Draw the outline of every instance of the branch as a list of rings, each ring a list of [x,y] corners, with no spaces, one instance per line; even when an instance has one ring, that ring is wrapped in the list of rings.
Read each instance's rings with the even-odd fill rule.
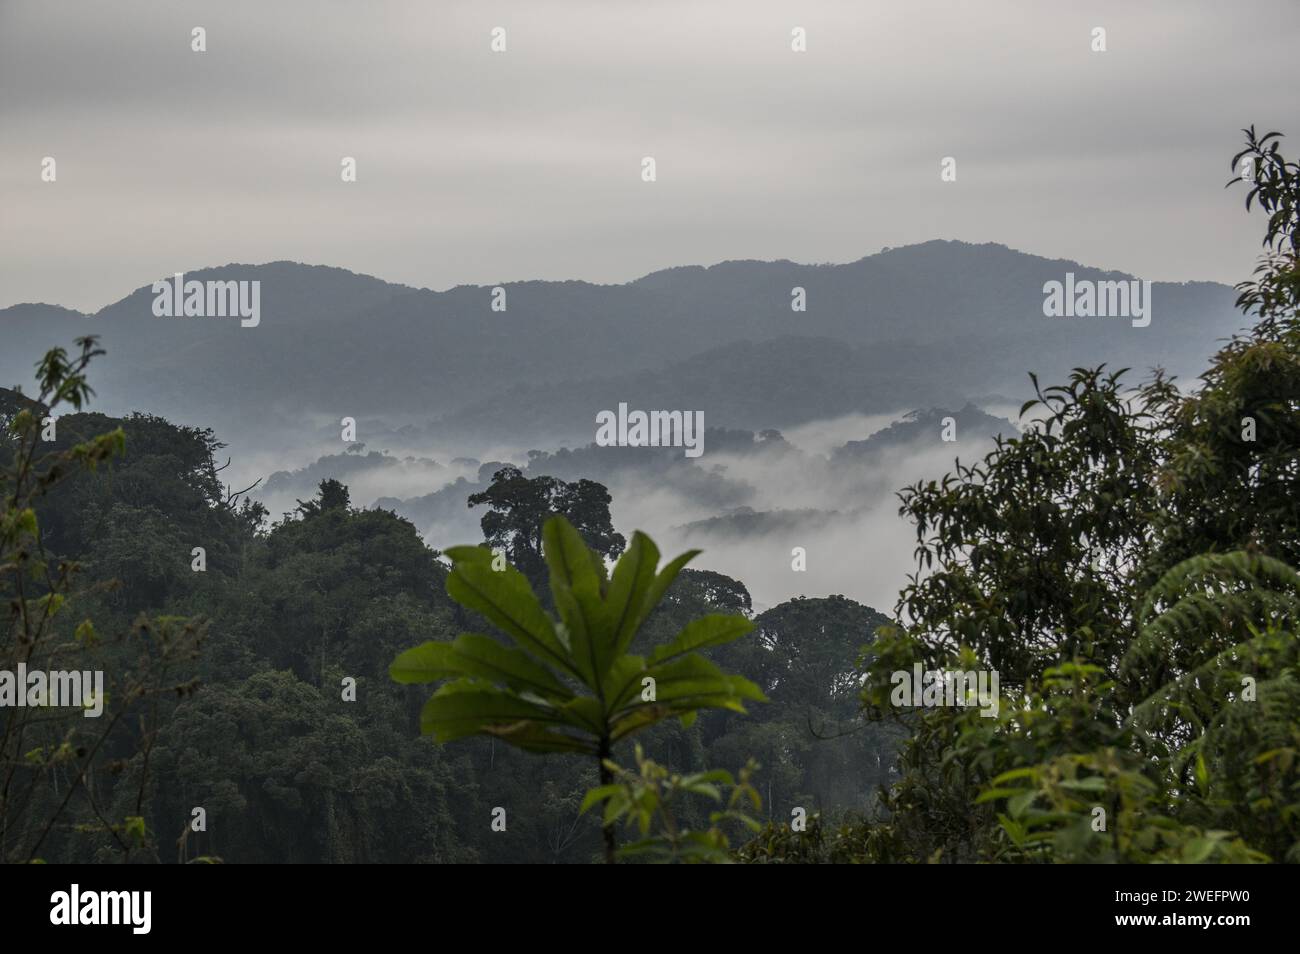
[[[252,485],[239,491],[232,493],[228,493],[226,500],[226,505],[229,506],[240,496],[247,493],[258,486],[261,482],[263,478],[259,477]],[[229,485],[227,484],[227,491],[229,491]]]

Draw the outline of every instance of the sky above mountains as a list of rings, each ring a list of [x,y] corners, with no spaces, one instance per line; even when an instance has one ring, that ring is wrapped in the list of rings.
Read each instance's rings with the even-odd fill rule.
[[[0,305],[44,300],[90,311],[127,294],[144,279],[235,261],[295,260],[335,265],[423,288],[541,278],[621,282],[666,266],[747,258],[846,263],[878,249],[939,237],[987,241],[1161,280],[1237,281],[1249,273],[1259,228],[1240,209],[1243,192],[1221,189],[1243,124],[1295,131],[1297,110],[1290,91],[1300,4],[1263,0],[1238,17],[1213,2],[1042,4],[1025,1],[970,4],[655,0],[644,4],[562,0],[547,3],[119,2],[111,5],[0,1],[0,233]],[[944,156],[957,159],[957,181],[939,181]],[[1091,52],[1091,30],[1107,29],[1107,52]],[[340,161],[357,160],[357,182],[341,182]],[[492,53],[490,30],[506,28],[506,52]],[[795,26],[807,30],[807,52],[790,50]],[[206,29],[206,53],[190,50],[195,26]],[[40,179],[45,156],[57,160],[57,181]],[[656,159],[657,182],[640,177],[645,155]]]

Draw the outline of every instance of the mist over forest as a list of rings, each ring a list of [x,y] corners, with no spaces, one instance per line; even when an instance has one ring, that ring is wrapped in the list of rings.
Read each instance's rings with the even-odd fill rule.
[[[654,526],[674,548],[701,547],[703,565],[745,579],[763,607],[797,595],[843,594],[888,609],[911,568],[910,528],[897,516],[897,489],[984,455],[996,434],[1017,434],[1017,411],[1032,391],[1029,370],[1051,380],[1080,362],[1162,369],[1192,379],[1219,338],[1238,329],[1231,288],[1213,283],[1154,284],[1162,321],[1139,330],[1123,319],[1056,321],[1043,317],[1042,285],[1068,271],[1097,281],[1133,278],[997,246],[935,241],[876,253],[842,266],[749,261],[667,269],[623,285],[599,286],[581,282],[524,282],[431,293],[332,268],[281,263],[188,270],[185,280],[263,281],[266,321],[260,326],[177,320],[160,336],[148,285],[88,316],[37,304],[0,310],[15,346],[0,356],[0,380],[19,382],[55,333],[97,335],[107,352],[98,364],[97,406],[116,413],[167,408],[169,420],[213,429],[231,463],[222,479],[260,501],[278,518],[330,477],[347,483],[357,506],[388,508],[411,520],[433,548],[477,540],[479,518],[464,503],[505,462],[537,475],[600,480],[612,491],[614,525],[623,532]],[[666,449],[594,447],[597,413],[620,404],[646,409],[689,408],[703,413],[706,453],[696,460]],[[794,546],[814,555],[800,576],[789,571]],[[805,311],[791,310],[791,288],[806,289]],[[344,416],[357,421],[355,441],[342,440]],[[493,288],[504,289],[504,311],[493,310]],[[945,441],[942,421],[951,415],[958,425]]]
[[[786,326],[734,318],[753,311],[752,291],[728,273],[776,274],[816,300],[854,301],[837,267],[791,273],[789,262],[680,269],[642,280],[666,316],[686,312],[702,286],[719,285],[715,325],[772,336],[731,342],[684,358],[629,348],[642,364],[615,376],[534,370],[531,384],[503,380],[500,369],[522,359],[519,340],[503,333],[471,375],[472,356],[391,346],[452,320],[427,309],[439,299],[338,270],[282,264],[212,270],[222,275],[261,275],[271,289],[293,279],[284,313],[271,293],[255,327],[175,324],[191,341],[153,335],[145,289],[90,317],[27,305],[0,314],[23,349],[6,352],[5,373],[16,376],[51,332],[82,340],[81,350],[40,359],[40,397],[1,391],[11,431],[55,423],[46,442],[70,456],[122,434],[104,469],[41,494],[42,541],[53,552],[77,552],[92,583],[76,603],[124,633],[149,633],[148,613],[189,622],[166,639],[196,676],[176,686],[183,702],[147,735],[150,755],[120,789],[177,816],[192,791],[206,792],[201,807],[223,823],[184,829],[177,861],[580,861],[603,840],[612,859],[612,827],[592,826],[581,793],[615,777],[570,758],[549,762],[525,753],[586,750],[576,737],[480,718],[489,740],[449,742],[433,763],[402,722],[412,720],[448,741],[465,734],[464,715],[438,728],[436,694],[424,708],[399,683],[465,670],[467,691],[489,672],[457,629],[511,628],[491,604],[467,596],[470,552],[558,601],[556,547],[591,547],[604,575],[655,551],[701,551],[666,590],[629,646],[653,660],[674,644],[661,641],[692,614],[707,614],[676,637],[686,646],[719,644],[698,657],[692,680],[724,680],[684,706],[722,707],[650,732],[635,757],[744,768],[726,779],[754,797],[753,813],[737,812],[762,840],[747,847],[749,860],[798,857],[809,816],[831,858],[858,851],[854,825],[887,824],[909,724],[862,718],[877,704],[871,685],[872,662],[893,659],[896,626],[923,611],[920,594],[946,577],[917,561],[922,503],[956,472],[964,485],[1038,443],[1081,433],[1072,416],[1153,399],[1122,372],[1072,372],[1064,406],[1033,372],[1019,383],[989,369],[1028,358],[1066,376],[1053,348],[1087,342],[1095,358],[1191,366],[1235,323],[1226,288],[1196,284],[1159,290],[1188,308],[1134,337],[1128,321],[1067,329],[1050,347],[1041,303],[1020,317],[989,305],[983,346],[973,361],[968,339],[937,339],[898,317],[809,316],[780,300],[809,331],[840,324],[844,339],[783,335]],[[1012,298],[1026,270],[1055,266],[993,246],[932,243],[882,256],[904,263],[926,258],[939,275],[991,259],[1001,268],[989,300]],[[528,285],[503,289],[520,302],[566,301],[527,320],[547,330],[527,345],[538,350],[574,322],[600,328],[587,296],[616,297],[629,289]],[[661,410],[695,404],[705,425],[692,447],[649,438],[628,439],[628,407]],[[507,802],[526,807],[508,839],[466,838],[460,827]],[[907,303],[916,288],[904,270],[888,273],[891,285],[859,262],[860,297]],[[34,831],[31,851],[84,858],[85,845]],[[127,842],[117,830],[98,849],[166,861],[157,845]],[[395,794],[438,810],[419,830],[399,822]],[[688,635],[708,620],[738,619],[755,637]],[[502,288],[456,291],[484,313],[469,323],[479,332]],[[715,824],[699,848],[701,861],[735,850]],[[305,703],[319,714],[306,736],[283,720]],[[587,350],[623,340],[631,328],[579,336]],[[194,375],[222,398],[194,403]],[[322,390],[320,374],[294,379],[304,368],[337,366]],[[681,352],[725,332],[713,329],[676,346]],[[1054,416],[1021,413],[1026,393]],[[613,445],[597,423],[624,418]],[[73,403],[73,414],[47,413],[46,401]],[[91,370],[104,370],[89,414]],[[996,713],[997,683],[980,703]],[[264,348],[282,348],[275,375]],[[37,445],[12,444],[13,461]],[[951,403],[907,406],[943,394]]]

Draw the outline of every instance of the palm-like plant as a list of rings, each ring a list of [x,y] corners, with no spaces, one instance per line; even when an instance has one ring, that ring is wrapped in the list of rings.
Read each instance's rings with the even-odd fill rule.
[[[421,730],[442,742],[484,733],[533,753],[584,753],[598,760],[602,786],[613,782],[607,762],[615,742],[673,716],[689,726],[702,708],[721,708],[744,712],[744,700],[765,701],[760,688],[742,677],[725,673],[697,651],[737,639],[753,627],[748,619],[735,615],[708,615],[688,623],[675,638],[644,657],[627,653],[638,631],[681,570],[700,551],[688,551],[658,570],[659,550],[649,538],[638,531],[610,573],[568,521],[557,515],[545,523],[542,540],[556,619],[537,598],[524,575],[483,547],[455,547],[444,551],[454,563],[447,582],[448,595],[492,623],[509,640],[505,643],[486,635],[465,632],[451,642],[428,642],[400,654],[389,668],[393,679],[407,684],[445,681],[426,702],[421,713]],[[606,862],[614,861],[615,836],[612,824],[604,825]]]

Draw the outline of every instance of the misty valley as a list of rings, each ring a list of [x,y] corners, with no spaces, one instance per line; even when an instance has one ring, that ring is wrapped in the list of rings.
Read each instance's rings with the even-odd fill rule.
[[[129,860],[571,862],[646,852],[672,860],[851,860],[868,851],[916,861],[935,850],[901,827],[919,712],[949,713],[986,733],[1015,715],[1005,691],[1043,692],[995,642],[990,670],[969,646],[1001,631],[1031,589],[1008,564],[1011,604],[972,607],[948,572],[926,572],[934,558],[987,561],[978,534],[1007,535],[995,522],[956,549],[917,533],[947,507],[954,467],[965,493],[990,494],[996,468],[1008,467],[1010,509],[1026,508],[1022,532],[1041,533],[1068,514],[1017,492],[1013,476],[1080,426],[1092,407],[1124,406],[1120,376],[1079,372],[1055,400],[1031,374],[1022,384],[1050,414],[1024,417],[1012,382],[956,372],[964,342],[916,341],[909,385],[955,398],[950,406],[907,407],[908,388],[865,389],[845,403],[840,375],[891,380],[879,360],[898,347],[771,338],[771,355],[748,344],[683,360],[700,381],[738,371],[778,403],[753,402],[736,414],[733,388],[679,389],[672,364],[620,376],[538,383],[511,407],[551,413],[530,423],[543,446],[522,443],[517,422],[492,416],[492,394],[440,392],[441,417],[423,417],[409,392],[418,372],[336,375],[314,405],[293,381],[302,337],[276,334],[311,319],[313,347],[351,369],[390,360],[375,318],[374,281],[334,270],[282,265],[217,270],[188,289],[266,287],[264,318],[253,335],[214,326],[159,353],[149,301],[140,292],[90,318],[21,305],[5,312],[6,327],[28,348],[6,352],[11,380],[50,335],[103,334],[42,359],[37,400],[16,389],[1,392],[11,465],[36,451],[95,465],[73,481],[56,472],[32,499],[45,552],[81,555],[49,583],[85,621],[75,640],[110,678],[106,698],[155,699],[136,739],[109,745],[116,780],[100,797],[172,820],[173,833],[110,825],[88,841],[68,829],[15,828],[9,849],[45,858]],[[1131,558],[1111,540],[1123,526],[1101,509],[1102,526],[1069,536],[1049,602],[1105,582]],[[220,355],[218,431],[149,369],[202,362]],[[598,824],[589,793],[600,793],[611,819],[651,792],[680,833],[618,847],[613,823]],[[947,605],[944,628],[967,635],[919,661],[898,622]],[[342,299],[360,282],[359,317],[320,324],[310,303]],[[53,794],[69,754],[52,743],[28,753]],[[1105,452],[1123,472],[1142,465],[1147,451],[1126,436]],[[1019,342],[1048,309],[1036,302],[1001,332]],[[377,414],[366,391],[382,384],[405,414]],[[102,361],[108,411],[91,410],[88,384]],[[693,411],[640,411],[668,394],[693,396]],[[597,649],[614,600],[628,600],[606,650]],[[924,254],[981,258],[985,249],[937,244]],[[1060,478],[1058,509],[1078,505],[1069,469]],[[990,629],[964,630],[973,610],[1004,620]],[[475,327],[504,317],[483,294]],[[722,814],[698,793],[732,792]],[[1095,473],[1100,493],[1114,494],[1107,465]],[[1212,289],[1198,293],[1211,314],[1223,299]],[[509,308],[528,308],[530,295],[515,291]],[[1054,679],[1089,678],[1065,666]],[[416,684],[443,683],[427,700]],[[263,374],[270,355],[285,373]],[[1176,340],[1201,334],[1184,322]]]

